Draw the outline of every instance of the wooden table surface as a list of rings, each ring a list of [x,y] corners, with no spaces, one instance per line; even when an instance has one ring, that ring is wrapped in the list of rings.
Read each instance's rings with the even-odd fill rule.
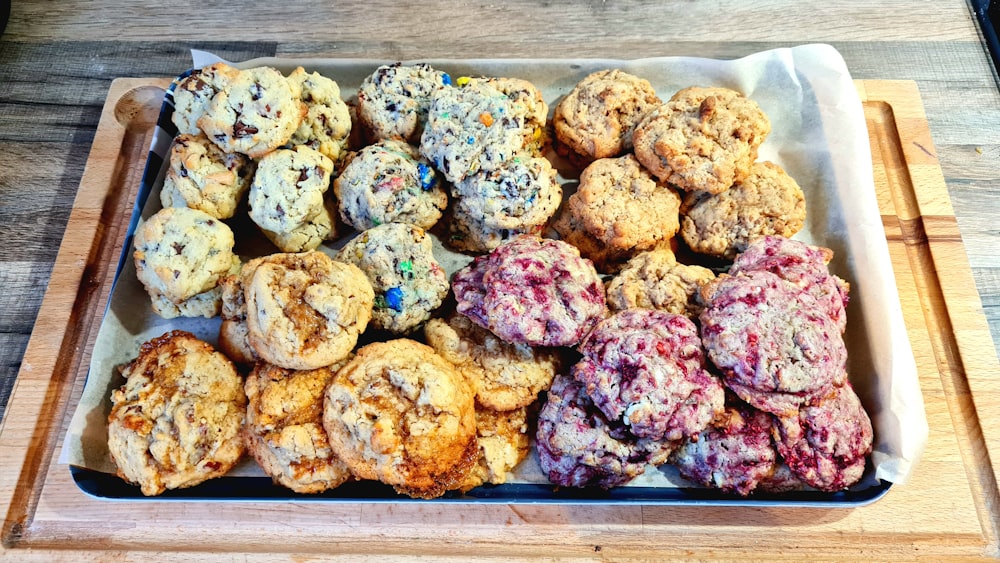
[[[264,56],[400,59],[509,57],[516,58],[630,58],[677,55],[733,58],[769,48],[816,42],[830,43],[842,53],[854,78],[915,80],[925,109],[937,161],[944,178],[993,341],[992,355],[1000,348],[1000,232],[995,218],[1000,216],[1000,89],[969,4],[961,0],[856,2],[701,1],[461,2],[430,0],[413,4],[380,0],[345,2],[303,1],[292,6],[229,1],[185,4],[128,0],[37,2],[15,0],[0,48],[0,415],[14,386],[72,208],[111,81],[120,77],[171,77],[190,67],[190,48],[208,50],[235,61]]]

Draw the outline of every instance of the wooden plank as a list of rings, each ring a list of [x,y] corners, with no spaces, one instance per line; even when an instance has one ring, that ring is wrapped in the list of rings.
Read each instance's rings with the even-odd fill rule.
[[[148,133],[148,117],[121,122],[123,104],[152,104],[164,82],[122,80],[113,85],[52,277],[0,435],[0,504],[6,515],[3,531],[4,555],[23,560],[100,559],[132,550],[183,558],[241,553],[244,559],[372,553],[464,557],[486,553],[582,557],[684,557],[793,559],[922,558],[970,558],[999,555],[995,522],[999,520],[995,471],[997,424],[996,358],[982,352],[989,335],[941,176],[913,82],[859,82],[872,140],[877,192],[910,339],[914,350],[930,428],[927,450],[908,484],[894,486],[882,500],[853,510],[650,506],[448,505],[429,503],[345,504],[303,502],[293,503],[108,502],[84,496],[53,457],[61,443],[67,413],[79,392],[103,291],[96,289],[110,279],[104,261],[121,247],[119,227],[126,215],[119,212],[132,197]]]

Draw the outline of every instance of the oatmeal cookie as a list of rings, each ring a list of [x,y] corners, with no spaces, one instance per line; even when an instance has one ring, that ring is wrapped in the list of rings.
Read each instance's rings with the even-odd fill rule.
[[[525,138],[528,134],[524,116],[518,113],[507,96],[485,82],[479,82],[460,88],[443,88],[432,93],[427,124],[421,137],[420,152],[431,161],[447,180],[454,183],[480,171],[488,172],[497,169],[502,163],[519,155],[525,150]]]
[[[846,328],[846,308],[850,286],[846,281],[830,273],[827,265],[834,255],[832,250],[777,236],[766,236],[755,240],[736,258],[729,272],[734,274],[744,271],[762,270],[771,272],[794,284],[802,290],[810,293],[830,316],[843,333]]]
[[[239,70],[224,63],[219,62],[194,71],[177,83],[173,92],[174,109],[170,119],[177,128],[179,134],[198,135],[202,132],[197,123],[208,107],[216,94],[225,88],[229,81],[238,74]]]
[[[536,437],[536,447],[541,468],[552,483],[561,486],[577,487],[594,486],[609,488],[625,484],[644,472],[647,464],[658,465],[665,462],[671,451],[671,443],[635,438],[619,425],[609,422],[590,400],[583,385],[569,376],[558,375],[548,393],[546,402],[539,413]]]
[[[797,414],[776,417],[777,422],[773,431],[778,450],[794,474],[810,485],[822,491],[832,492],[845,489],[860,480],[864,472],[867,455],[872,451],[873,431],[870,419],[850,383],[837,388],[835,394],[816,405],[803,407]]]
[[[452,86],[451,76],[422,63],[407,66],[398,62],[379,67],[363,81],[357,96],[357,116],[367,139],[372,143],[385,139],[394,139],[418,144],[426,123],[431,96],[435,91]]]
[[[288,143],[307,113],[307,107],[302,101],[298,84],[291,82],[278,71],[270,67],[258,67],[239,71],[214,97],[206,110],[197,123],[208,138],[226,152],[238,152],[254,158],[259,158]]]
[[[574,247],[561,241],[523,235],[505,243],[489,254],[477,257],[472,263],[453,276],[453,287],[457,301],[457,311],[506,341],[537,346],[571,346],[579,342],[607,312],[603,285],[590,260],[582,259]]]
[[[697,252],[731,260],[755,239],[767,235],[792,236],[802,229],[806,215],[804,194],[798,184],[778,165],[767,161],[754,163],[750,175],[722,193],[692,192],[686,194],[681,210],[682,220],[681,234],[688,246]]]
[[[261,229],[277,233],[287,233],[301,226],[323,210],[325,193],[329,188],[334,163],[317,151],[305,146],[298,146],[293,149],[281,149],[273,152],[260,160],[249,193],[250,217]]]
[[[237,153],[225,153],[203,135],[192,135],[182,134],[174,138],[169,155],[169,164],[160,195],[162,207],[188,207],[199,210],[219,219],[227,219],[233,216],[237,206],[250,187],[255,167],[254,162],[244,155]]]
[[[301,98],[308,109],[301,123],[288,142],[292,145],[305,145],[318,151],[335,163],[341,159],[351,133],[352,123],[348,105],[342,100],[339,86],[335,81],[316,72],[309,73],[299,66],[288,77],[289,82],[299,89]]]
[[[588,160],[620,156],[632,148],[632,136],[634,128],[645,114],[662,103],[650,83],[646,80],[617,69],[609,69],[592,73],[579,82],[555,107],[553,119],[555,135],[560,143]]]
[[[449,289],[448,277],[433,255],[431,238],[421,228],[401,223],[390,223],[364,231],[345,245],[338,254],[338,259],[357,266],[365,273],[375,292],[375,306],[372,316],[372,326],[395,333],[406,333],[423,323],[441,304]]]
[[[529,405],[537,399],[540,392],[546,390],[562,366],[562,358],[557,350],[505,342],[489,331],[475,324],[463,315],[456,314],[447,319],[432,319],[425,325],[424,332],[427,343],[440,355],[453,364],[466,378],[475,392],[477,403],[495,411],[508,411]]]
[[[262,362],[256,365],[245,381],[245,390],[248,400],[244,434],[248,451],[267,475],[277,483],[299,493],[317,493],[337,487],[352,477],[347,467],[332,451],[322,423],[324,390],[336,372],[346,361],[313,370],[298,371],[281,368]]]
[[[755,271],[721,276],[701,289],[700,296],[705,306],[700,316],[702,339],[709,358],[722,372],[725,384],[742,399],[758,409],[782,416],[794,415],[802,407],[824,399],[846,380],[846,347],[838,327],[810,294],[768,271]]]
[[[233,253],[234,237],[232,230],[223,222],[203,212],[185,207],[161,209],[137,228],[133,239],[135,264],[137,277],[155,301],[159,296],[175,304],[180,304],[189,299],[216,287],[220,278],[230,272],[239,261],[238,257]]]
[[[169,489],[190,487],[225,474],[238,462],[245,449],[240,432],[243,422],[246,402],[241,380],[231,362],[208,344],[183,331],[173,331],[142,344],[137,358],[124,367],[125,384],[111,393],[112,408],[108,418],[108,447],[118,475],[127,481],[140,486],[142,494],[149,496],[158,495]]]
[[[464,492],[487,483],[496,485],[506,483],[507,474],[525,459],[530,452],[531,446],[529,432],[528,408],[523,407],[503,412],[481,407],[477,403],[475,411],[477,438],[479,449],[478,461],[458,489]]]
[[[366,345],[338,372],[325,393],[323,422],[334,450],[356,476],[365,479],[376,479],[392,486],[399,492],[420,498],[434,498],[464,482],[478,455],[474,401],[472,391],[454,367],[427,346],[408,339],[398,339]]]
[[[609,309],[613,312],[634,308],[656,309],[687,316],[695,320],[702,308],[698,298],[698,293],[701,287],[716,277],[713,271],[701,266],[680,264],[677,260],[673,252],[665,247],[641,253],[632,258],[620,272],[606,284],[606,296]]]
[[[428,230],[437,223],[448,203],[448,195],[438,173],[427,160],[420,156],[416,148],[402,141],[394,140],[384,140],[360,150],[351,157],[333,184],[341,219],[360,232],[390,222],[406,223]]]
[[[268,362],[284,368],[304,370],[330,365],[346,357],[356,345],[359,334],[365,330],[371,317],[375,293],[363,272],[354,265],[334,261],[318,250],[299,254],[275,254],[252,260],[243,265],[241,276],[247,313],[246,318],[250,345],[258,356]]]
[[[637,253],[667,244],[679,229],[680,197],[674,190],[656,181],[638,162],[632,154],[623,157],[596,160],[581,172],[579,188],[568,200],[563,216],[554,226],[561,237],[571,243],[581,237],[591,237],[603,251],[598,255],[584,255],[594,261],[600,270],[606,272],[618,271],[622,264]],[[581,225],[586,233],[573,233],[571,225]]]
[[[667,312],[644,309],[629,309],[601,321],[578,347],[583,357],[571,370],[572,376],[583,384],[588,395],[609,421],[624,424],[632,434],[640,438],[676,442],[700,432],[723,410],[724,390],[718,379],[707,371],[697,328],[689,318]]]
[[[655,176],[686,191],[702,191],[714,194],[725,191],[748,175],[757,156],[757,150],[772,129],[768,118],[756,103],[738,92],[724,88],[691,87],[677,92],[670,101],[657,107],[647,114],[635,129],[633,137],[635,154],[639,161]]]

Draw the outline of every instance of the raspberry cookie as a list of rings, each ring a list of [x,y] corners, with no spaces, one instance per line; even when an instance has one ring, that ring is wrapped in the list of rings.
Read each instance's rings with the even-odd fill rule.
[[[712,271],[701,266],[680,264],[677,260],[673,252],[665,247],[641,253],[631,259],[621,271],[606,286],[606,296],[609,309],[614,312],[634,308],[656,309],[676,314],[682,314],[694,319],[698,316],[702,308],[697,296],[701,287],[716,277]]]
[[[624,424],[632,434],[640,438],[676,442],[701,431],[723,410],[724,390],[719,380],[707,372],[697,328],[689,318],[662,311],[632,309],[621,312],[601,321],[578,347],[583,357],[571,370],[572,377],[584,384],[588,395],[609,421]]]
[[[768,271],[754,271],[731,275],[722,275],[702,288],[700,296],[706,307],[700,314],[702,339],[709,358],[722,372],[725,384],[742,399],[760,410],[783,416],[793,416],[801,407],[821,401],[846,381],[846,348],[838,327],[816,300],[807,292]]]
[[[617,69],[596,71],[579,82],[556,106],[553,118],[555,134],[559,143],[581,156],[587,161],[620,156],[631,149],[633,130],[644,115],[661,103],[650,83],[646,80]]]
[[[536,444],[540,465],[550,481],[556,485],[574,487],[596,486],[609,488],[625,484],[644,472],[647,464],[658,465],[665,462],[671,451],[669,443],[635,438],[619,425],[611,424],[591,401],[583,385],[569,376],[561,375],[555,378],[544,405],[539,414]]]
[[[579,342],[607,312],[603,285],[590,260],[582,259],[574,247],[564,242],[523,235],[505,243],[489,254],[477,257],[471,264],[454,275],[453,282],[458,312],[467,316],[475,323],[490,330],[505,341],[536,346],[571,346]]]
[[[188,207],[199,210],[219,219],[232,218],[237,206],[250,187],[255,167],[253,161],[244,155],[236,153],[225,153],[202,135],[181,134],[174,139],[169,156],[169,164],[160,195],[162,207]]]
[[[447,319],[431,319],[426,325],[424,330],[426,341],[440,355],[453,364],[467,379],[475,392],[477,403],[493,410],[508,411],[529,405],[537,399],[539,393],[548,388],[562,364],[560,354],[555,350],[505,342],[489,331],[475,324],[465,316],[456,314]]]
[[[376,479],[392,486],[399,492],[418,498],[434,498],[464,482],[479,453],[476,437],[476,425],[473,393],[459,373],[446,361],[426,346],[411,340],[399,339],[370,344],[358,350],[357,355],[338,371],[325,393],[323,422],[334,450],[357,477],[365,479]]]
[[[308,110],[301,98],[301,92],[297,84],[291,82],[278,71],[270,67],[259,67],[240,71],[213,98],[207,109],[198,121],[198,125],[210,140],[215,143],[226,152],[238,152],[254,158],[259,158],[288,143],[299,127]]]
[[[350,113],[346,103],[342,100],[338,83],[315,72],[309,73],[299,66],[288,77],[289,82],[300,91],[301,98],[307,109],[303,120],[290,139],[290,145],[305,145],[318,151],[336,163],[342,156],[351,132],[352,124]]]
[[[687,191],[701,191],[715,194],[726,190],[749,175],[759,147],[770,132],[770,122],[758,105],[738,92],[724,88],[691,87],[677,92],[670,101],[652,110],[635,129],[633,136],[635,155],[646,168],[660,179]]]
[[[806,215],[804,194],[798,184],[779,166],[770,162],[755,162],[747,177],[721,193],[693,192],[686,195],[681,209],[682,219],[681,234],[688,246],[697,252],[731,260],[746,248],[751,241],[762,236],[773,235],[791,237],[802,229]]]
[[[169,489],[190,487],[225,474],[237,463],[245,450],[241,434],[246,402],[241,380],[231,362],[208,344],[183,331],[172,331],[141,345],[138,357],[124,368],[125,385],[111,393],[112,408],[108,418],[108,447],[119,477],[140,486],[142,494],[149,496],[158,495]]]
[[[341,219],[360,232],[390,222],[411,224],[422,229],[429,229],[437,223],[448,203],[447,192],[437,173],[427,160],[421,157],[416,148],[402,141],[384,140],[362,149],[353,155],[333,184]]]
[[[372,142],[387,139],[394,139],[418,144],[426,123],[431,96],[435,91],[451,86],[452,82],[449,75],[426,64],[404,65],[398,62],[393,64],[380,66],[363,81],[357,96],[357,116],[367,139]]]
[[[346,362],[316,369],[303,371],[287,370],[260,361],[246,378],[245,390],[248,401],[244,433],[248,451],[267,475],[277,483],[299,493],[317,493],[337,487],[352,477],[347,467],[332,451],[322,423],[324,391],[339,367]]]
[[[400,223],[389,223],[365,231],[346,244],[338,254],[338,259],[358,266],[367,277],[375,292],[374,310],[372,316],[372,326],[395,333],[405,333],[413,329],[429,318],[432,312],[440,306],[449,289],[448,277],[433,255],[431,238],[420,228]]]
[[[258,356],[269,363],[289,369],[308,370],[330,365],[346,357],[354,347],[360,334],[365,330],[371,317],[375,293],[363,272],[353,265],[335,261],[319,251],[297,254],[275,254],[252,260],[244,265],[241,274],[247,313],[246,318],[250,346]]]
[[[194,71],[177,83],[173,92],[174,109],[170,119],[177,128],[178,134],[197,135],[202,133],[197,123],[208,107],[216,94],[225,88],[229,81],[238,74],[239,70],[224,63],[219,62]]]

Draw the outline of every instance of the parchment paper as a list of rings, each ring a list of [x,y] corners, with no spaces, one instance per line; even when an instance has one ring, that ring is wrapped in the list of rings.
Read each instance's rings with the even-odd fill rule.
[[[583,77],[596,70],[616,67],[649,80],[664,101],[681,88],[694,85],[730,87],[757,101],[772,121],[772,132],[759,151],[759,159],[777,162],[804,188],[807,205],[806,227],[794,238],[832,249],[836,253],[830,270],[851,283],[846,340],[849,353],[849,376],[873,421],[876,441],[871,459],[876,469],[859,487],[869,486],[874,478],[903,484],[921,456],[928,430],[915,362],[907,337],[875,193],[868,136],[861,103],[841,55],[829,45],[807,45],[763,52],[732,61],[677,57],[630,60],[428,60],[403,62],[426,62],[457,77],[464,75],[510,76],[528,79],[541,89],[550,108]],[[174,328],[187,330],[213,344],[217,341],[218,319],[161,319],[152,312],[146,294],[135,277],[130,246],[96,342],[88,380],[67,434],[60,462],[114,474],[107,450],[107,421],[111,389],[123,383],[118,368],[135,357],[141,343]],[[235,64],[243,68],[270,64],[286,73],[300,65],[338,81],[344,99],[353,99],[363,78],[385,61],[341,59],[267,59]],[[683,482],[670,466],[651,468],[631,485],[673,487]],[[546,482],[534,455],[519,466],[510,482]],[[449,251],[437,242],[434,253],[450,274],[470,259]],[[159,208],[158,190],[164,173],[162,169],[141,215],[145,219]],[[195,69],[220,59],[209,53],[192,51]],[[231,475],[263,475],[251,460],[238,466]],[[164,156],[171,140],[161,131],[151,150]],[[552,154],[556,167],[565,172],[566,193],[573,191],[573,174]],[[323,248],[331,254],[338,243]]]

